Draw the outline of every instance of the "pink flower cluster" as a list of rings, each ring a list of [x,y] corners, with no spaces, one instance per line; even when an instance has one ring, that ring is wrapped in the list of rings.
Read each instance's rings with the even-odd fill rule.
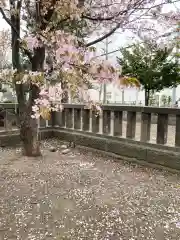
[[[49,48],[51,48],[51,51],[55,59],[53,67],[57,70],[57,77],[58,75],[58,68],[60,73],[67,81],[68,90],[81,88],[83,92],[84,85],[83,80],[88,78],[96,81],[100,83],[108,83],[117,82],[118,76],[118,72],[116,68],[106,60],[100,60],[94,57],[94,49],[83,47],[79,47],[78,40],[76,37],[69,34],[63,31],[56,31],[56,34],[49,36],[49,40],[43,39],[38,38],[40,37],[29,38],[30,42],[27,45],[31,45],[31,49],[39,47],[43,44]],[[48,109],[48,111],[56,111],[62,108],[61,103],[63,92],[60,84],[56,84],[55,86],[43,87],[41,90],[39,99],[36,99],[35,104],[33,107],[33,117],[38,118],[41,114],[41,110],[44,108]],[[89,101],[91,108],[95,109],[99,112],[100,105],[95,101],[91,99]]]
[[[57,85],[46,87],[42,87],[42,88],[39,95],[41,96],[39,98],[35,100],[35,104],[32,108],[33,114],[32,113],[32,118],[34,118],[38,119],[41,115],[42,114],[41,110],[43,109],[47,109],[49,112],[54,111],[60,111],[64,108],[63,107],[61,103],[62,97],[63,92],[61,88],[61,84],[55,84]]]

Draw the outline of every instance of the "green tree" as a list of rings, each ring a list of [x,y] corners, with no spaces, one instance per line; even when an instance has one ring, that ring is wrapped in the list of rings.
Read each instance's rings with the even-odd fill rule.
[[[155,91],[159,91],[166,87],[176,86],[180,81],[179,65],[172,53],[173,49],[169,49],[165,48],[164,49],[160,48],[149,43],[142,44],[136,44],[129,48],[122,48],[121,51],[122,57],[118,57],[118,61],[122,68],[122,75],[125,75],[137,78],[145,91],[145,105],[147,106],[149,103],[150,94]]]

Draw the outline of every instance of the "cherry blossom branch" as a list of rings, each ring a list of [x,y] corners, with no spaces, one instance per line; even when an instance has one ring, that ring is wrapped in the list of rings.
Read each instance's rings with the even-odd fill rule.
[[[117,29],[121,27],[122,22],[119,23],[111,30],[106,34],[99,38],[93,41],[86,44],[85,46],[88,47],[96,44],[111,36]],[[138,8],[138,6],[133,6],[134,8],[132,12],[129,15],[129,16],[133,14],[136,10],[148,10],[137,18],[135,19],[134,19],[128,23],[133,22],[137,21],[137,20],[142,18],[142,16],[146,15],[148,12],[154,8],[156,8],[163,5],[164,5],[168,4],[164,2],[163,3],[157,4],[152,6],[148,8]],[[129,10],[128,7],[125,11],[126,14]],[[172,3],[176,2],[179,2],[180,0],[176,0]],[[141,1],[139,4],[140,7],[141,3]],[[132,9],[132,6],[128,6],[130,7],[129,8],[131,7]]]
[[[103,36],[93,41],[86,44],[86,45],[84,46],[89,47],[97,43],[102,41],[110,36],[119,28],[120,28],[121,24],[121,22],[117,24],[116,27],[113,28],[113,29]]]

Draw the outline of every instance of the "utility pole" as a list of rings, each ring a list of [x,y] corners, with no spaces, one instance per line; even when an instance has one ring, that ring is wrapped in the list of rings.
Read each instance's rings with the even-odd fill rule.
[[[176,87],[173,87],[172,92],[172,105],[175,106],[176,102]],[[176,44],[176,54],[177,56],[178,50],[178,48]],[[174,61],[178,62],[178,57],[176,56],[176,60]]]
[[[178,26],[178,31],[176,39],[177,43],[176,41],[176,62],[179,63],[178,55],[179,51],[179,46],[178,41],[179,37],[178,39],[179,35],[179,28]],[[175,105],[176,103],[176,87],[173,87],[172,92],[172,104]]]

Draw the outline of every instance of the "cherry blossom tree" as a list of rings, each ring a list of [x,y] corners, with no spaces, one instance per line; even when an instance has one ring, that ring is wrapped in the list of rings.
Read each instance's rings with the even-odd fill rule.
[[[2,78],[9,82],[13,83],[15,87],[19,108],[20,135],[23,146],[23,153],[27,156],[40,156],[40,151],[39,144],[37,140],[37,118],[42,117],[49,119],[51,111],[62,110],[62,103],[68,88],[73,92],[81,91],[86,81],[113,82],[119,82],[119,73],[114,66],[105,61],[101,61],[94,58],[94,49],[90,47],[111,35],[118,29],[136,29],[136,31],[149,31],[153,29],[152,18],[157,20],[162,17],[161,11],[163,4],[169,3],[169,0],[161,0],[161,2],[154,0],[98,0],[94,1],[76,0],[11,0],[8,2],[4,0],[0,2],[0,11],[6,22],[10,25],[11,29],[12,60],[13,70],[9,71],[5,70],[1,72]],[[28,57],[31,64],[31,71],[25,71],[21,63],[20,54],[21,52]],[[27,33],[23,39],[20,30],[23,23],[27,29]],[[57,83],[53,86],[48,87],[48,83],[52,80]],[[94,40],[88,42],[84,37],[91,36]],[[90,104],[99,110],[99,105],[92,103]],[[49,61],[45,61],[49,55]],[[58,105],[54,100],[58,101]]]

